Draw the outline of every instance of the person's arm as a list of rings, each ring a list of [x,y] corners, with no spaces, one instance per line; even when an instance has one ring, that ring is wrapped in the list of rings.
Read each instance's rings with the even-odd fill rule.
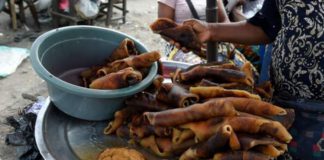
[[[174,8],[171,7],[161,2],[158,2],[158,18],[168,18],[172,20],[174,20],[175,12]]]
[[[196,20],[189,20],[184,22],[184,25],[189,25],[193,27],[193,28],[196,32],[199,38],[202,42],[213,41],[222,41],[235,43],[246,44],[255,44],[266,43],[270,42],[270,40],[263,30],[259,27],[251,24],[246,21],[230,23],[208,23]]]
[[[243,7],[241,4],[240,6],[236,6],[232,11],[232,13],[231,11],[233,21],[236,22],[242,21],[247,19],[242,12],[242,7]]]
[[[248,44],[255,44],[268,43],[274,41],[278,33],[281,28],[281,21],[279,12],[275,1],[269,0],[264,2],[263,7],[254,17],[245,21],[230,23],[211,23],[209,24],[205,22],[194,20],[188,20],[184,22],[184,25],[188,25],[192,26],[201,41],[201,42],[212,41],[222,41],[235,43]],[[175,44],[179,48],[184,47],[177,43]]]
[[[213,24],[209,24],[208,26],[210,34],[210,36],[209,40],[214,41],[223,41],[227,42],[245,44],[249,45],[256,44],[261,44],[268,43],[271,41],[270,40],[263,30],[259,27],[251,24],[246,21],[240,21],[242,22],[223,23]]]
[[[217,0],[218,12],[218,22],[224,23],[229,22],[230,22],[230,21],[227,14],[226,13],[225,7],[223,3],[223,0]]]
[[[230,21],[235,22],[242,21],[247,19],[242,12],[243,12],[243,6],[246,2],[246,0],[229,0],[225,10],[226,10],[229,17]]]
[[[271,42],[274,41],[277,36],[278,33],[282,26],[281,22],[281,18],[278,7],[275,0],[265,0],[263,4],[263,5],[262,9],[258,12],[251,18],[247,20],[247,22],[253,25],[260,27],[269,38]]]

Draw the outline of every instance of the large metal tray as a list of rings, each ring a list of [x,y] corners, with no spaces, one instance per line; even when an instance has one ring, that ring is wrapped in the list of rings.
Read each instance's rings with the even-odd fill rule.
[[[134,148],[142,153],[150,160],[157,160],[162,158],[154,156],[148,151],[138,146],[128,144],[126,140],[112,135],[107,136],[103,134],[103,130],[109,121],[89,121],[77,119],[69,116],[57,109],[55,105],[47,97],[46,103],[40,111],[38,115],[35,127],[35,136],[37,145],[41,154],[46,160],[50,160],[54,159],[59,160],[92,160],[96,159],[99,153],[107,147],[125,147]],[[186,69],[189,65],[189,64],[170,61],[163,61],[164,70],[174,70],[178,68]]]

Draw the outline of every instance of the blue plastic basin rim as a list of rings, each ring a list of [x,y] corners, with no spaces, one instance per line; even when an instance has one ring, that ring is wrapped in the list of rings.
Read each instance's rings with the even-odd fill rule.
[[[148,87],[157,73],[157,68],[158,66],[156,61],[151,67],[149,74],[139,83],[125,88],[114,90],[105,90],[91,89],[71,84],[60,79],[48,72],[43,65],[42,65],[37,53],[42,42],[48,37],[52,35],[56,32],[64,30],[64,31],[78,29],[93,29],[107,31],[116,32],[121,35],[129,38],[133,40],[137,43],[142,46],[147,50],[146,46],[131,36],[125,34],[118,31],[101,27],[93,26],[67,26],[69,27],[64,27],[56,29],[51,30],[45,33],[38,37],[32,45],[30,59],[31,57],[32,66],[36,73],[43,79],[48,83],[62,90],[72,94],[88,97],[95,98],[111,98],[124,97],[132,95],[136,93],[140,90],[142,90]]]

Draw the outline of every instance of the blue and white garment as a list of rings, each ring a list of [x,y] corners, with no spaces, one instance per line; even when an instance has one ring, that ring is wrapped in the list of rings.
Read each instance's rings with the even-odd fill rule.
[[[268,36],[268,37],[274,41],[274,46],[272,54],[272,63],[271,68],[272,80],[274,84],[276,95],[280,95],[294,99],[315,100],[324,101],[324,0],[319,0],[315,1],[309,0],[273,0],[269,1],[265,1],[262,10],[256,14],[253,18],[249,19],[249,22],[262,28]]]
[[[274,49],[272,55],[273,60],[272,63],[273,75],[273,79],[276,85],[276,90],[282,94],[289,96],[297,97],[299,99],[306,99],[320,100],[324,101],[324,1],[318,0],[314,1],[308,0],[278,0],[278,7],[280,12],[282,27],[278,34],[274,44]]]
[[[275,103],[284,107],[291,107],[295,109],[296,115],[295,121],[290,131],[294,139],[289,145],[289,153],[296,159],[301,159],[324,160],[324,0],[269,0],[264,2],[262,10],[253,17],[247,21],[250,23],[256,25],[262,28],[269,38],[274,41],[273,45],[271,69],[271,77],[275,91]]]

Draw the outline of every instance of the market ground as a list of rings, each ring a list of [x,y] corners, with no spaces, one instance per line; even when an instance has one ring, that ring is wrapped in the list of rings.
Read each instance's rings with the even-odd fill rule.
[[[13,131],[13,128],[7,125],[5,119],[9,116],[13,116],[17,115],[18,111],[32,102],[21,97],[22,93],[27,93],[33,95],[47,96],[47,90],[44,81],[38,77],[31,67],[30,61],[27,57],[18,68],[15,73],[7,77],[0,79],[0,160],[12,160],[17,159],[17,155],[15,147],[5,145],[5,135]],[[154,35],[147,26],[156,19],[157,5],[156,0],[128,0],[127,5],[129,12],[127,15],[127,24],[120,24],[116,23],[109,27],[128,34],[138,39],[143,43],[151,50],[161,50],[163,41],[158,35]],[[13,42],[13,39],[17,34],[25,31],[24,26],[14,33],[9,26],[9,16],[2,12],[0,15],[0,45],[4,45],[16,47],[31,48],[32,42],[28,38],[18,43]],[[46,32],[47,30],[52,29],[50,24],[42,24],[42,32]],[[103,21],[97,21],[94,25],[105,27]],[[28,25],[32,30],[32,20],[30,15],[29,18]]]

